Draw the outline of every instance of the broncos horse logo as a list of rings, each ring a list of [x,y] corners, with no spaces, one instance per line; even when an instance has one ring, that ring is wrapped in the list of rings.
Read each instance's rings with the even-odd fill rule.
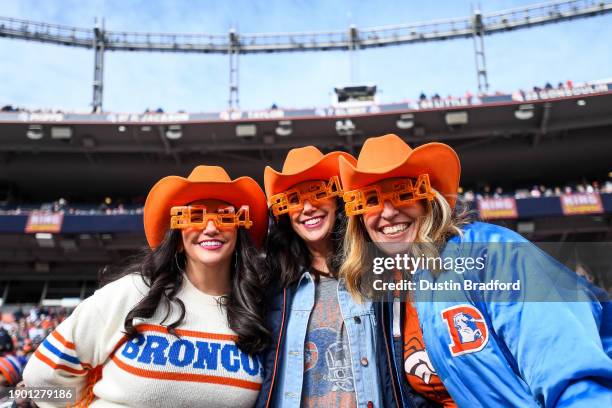
[[[436,371],[431,362],[424,346],[418,338],[412,337],[406,343],[404,357],[405,358],[404,367],[406,373],[420,378],[425,384],[430,384],[432,377],[433,376],[437,375]]]
[[[481,319],[477,320],[472,317],[472,316],[462,312],[460,312],[453,317],[454,328],[455,327],[459,334],[461,343],[468,343],[476,341],[478,339],[482,338],[482,332],[476,325],[477,322],[485,322]]]
[[[481,312],[473,306],[469,305],[458,305],[446,309],[441,312],[442,317],[448,329],[451,340],[449,346],[452,356],[458,356],[463,354],[476,352],[482,350],[486,345],[488,341],[488,328]]]

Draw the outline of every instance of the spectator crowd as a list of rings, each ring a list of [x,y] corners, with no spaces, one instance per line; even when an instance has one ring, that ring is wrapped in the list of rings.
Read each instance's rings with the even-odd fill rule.
[[[144,197],[129,199],[105,197],[99,204],[70,204],[66,198],[60,198],[52,202],[34,205],[4,203],[0,200],[0,215],[20,215],[27,214],[31,211],[63,212],[70,215],[128,215],[142,214],[144,205]],[[488,184],[475,188],[468,188],[460,187],[459,194],[466,202],[472,202],[484,198],[495,198],[512,197],[516,199],[521,199],[547,197],[558,197],[564,194],[583,193],[612,193],[612,178],[604,182],[597,181],[585,182],[555,186],[549,186],[538,184],[528,188],[523,187],[511,189],[505,189],[500,186],[493,187]]]
[[[480,189],[465,189],[460,187],[459,193],[465,201],[472,202],[484,198],[497,198],[512,197],[516,199],[523,199],[547,197],[557,197],[577,193],[612,193],[612,180],[608,180],[604,182],[595,181],[570,184],[566,184],[562,186],[548,186],[540,184],[533,185],[531,188],[519,188],[507,190],[500,186],[493,187],[490,185],[485,185]]]
[[[67,199],[62,197],[52,202],[28,205],[28,204],[13,203],[0,201],[0,215],[20,215],[27,214],[32,211],[61,212],[71,215],[125,215],[142,214],[144,205],[144,198],[140,197],[128,200],[120,199],[114,199],[110,197],[106,197],[98,204],[71,204]]]
[[[21,306],[9,311],[2,311],[0,322],[0,404],[8,399],[7,391],[9,387],[15,387],[21,380],[22,372],[27,361],[43,341],[69,314],[68,309],[60,308],[31,307],[25,310]]]

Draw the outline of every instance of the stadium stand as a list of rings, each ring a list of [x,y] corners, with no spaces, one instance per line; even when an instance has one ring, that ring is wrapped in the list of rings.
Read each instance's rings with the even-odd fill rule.
[[[141,215],[143,210],[143,203],[135,204],[139,201],[142,201],[142,197],[130,199],[105,197],[101,204],[70,203],[64,198],[59,198],[53,202],[37,204],[13,203],[6,201],[0,201],[0,215],[28,215],[31,211],[58,212],[71,215]],[[559,197],[575,193],[582,194],[587,193],[612,194],[612,179],[603,182],[599,181],[565,184],[558,186],[535,185],[530,188],[522,187],[508,190],[500,186],[492,187],[486,184],[481,188],[477,189],[459,188],[459,198],[468,202],[472,202],[486,198],[503,198],[512,197],[518,200],[548,197]],[[128,201],[132,204],[123,204]]]

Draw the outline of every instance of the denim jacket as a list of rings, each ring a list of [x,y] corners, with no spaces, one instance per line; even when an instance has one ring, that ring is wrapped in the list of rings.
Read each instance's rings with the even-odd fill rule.
[[[304,374],[304,346],[309,319],[314,306],[315,292],[314,278],[308,271],[304,271],[297,285],[284,291],[283,298],[284,308],[282,316],[272,313],[274,321],[281,317],[281,325],[276,342],[278,348],[274,356],[270,355],[265,360],[267,377],[271,377],[270,384],[262,390],[257,406],[268,406],[288,408],[300,406]],[[355,303],[345,287],[343,279],[339,279],[338,289],[338,301],[348,336],[357,407],[383,407],[380,379],[377,364],[376,340],[379,331],[371,302]]]

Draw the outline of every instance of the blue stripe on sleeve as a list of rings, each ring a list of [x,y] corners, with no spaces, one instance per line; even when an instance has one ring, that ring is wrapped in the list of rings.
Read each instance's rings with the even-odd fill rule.
[[[81,363],[79,359],[73,356],[63,353],[50,343],[48,339],[45,339],[42,345],[54,354],[60,358],[71,363],[78,365],[82,364]]]

